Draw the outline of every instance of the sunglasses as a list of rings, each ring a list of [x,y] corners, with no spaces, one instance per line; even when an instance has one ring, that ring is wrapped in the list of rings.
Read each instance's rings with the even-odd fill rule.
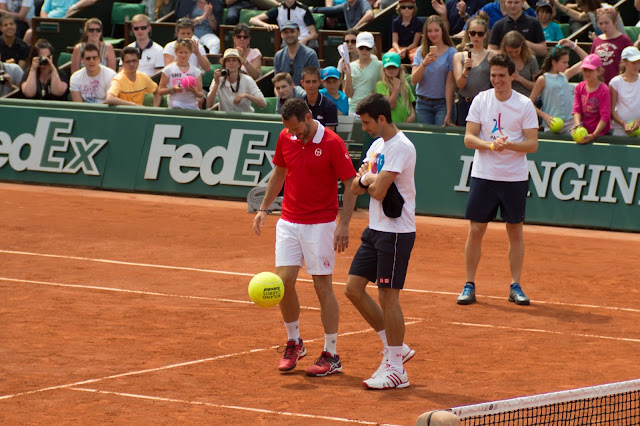
[[[139,62],[139,60],[137,59],[132,59],[123,61],[125,64],[134,64]]]
[[[356,42],[355,38],[354,40],[345,40],[344,42],[348,44],[355,44]]]
[[[247,35],[243,35],[239,34],[240,35],[235,35],[236,38],[241,39],[247,39],[251,38]]]
[[[146,30],[148,27],[148,25],[144,25],[146,26],[135,26],[134,25],[133,30],[137,31],[140,30]]]
[[[88,28],[88,30],[87,31],[91,33],[97,33],[102,32],[102,28]]]
[[[484,36],[486,32],[484,31],[468,31],[469,35],[473,37],[480,37]]]
[[[99,57],[97,56],[87,56],[82,59],[85,61],[95,61],[99,59]]]
[[[404,5],[400,6],[400,9],[414,9],[414,6],[412,5]]]
[[[365,46],[362,46],[358,47],[358,50],[371,50],[372,48]]]

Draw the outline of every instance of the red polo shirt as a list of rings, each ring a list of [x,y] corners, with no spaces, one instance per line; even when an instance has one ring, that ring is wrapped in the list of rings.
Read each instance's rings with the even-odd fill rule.
[[[307,224],[315,224],[331,222],[336,219],[339,207],[337,195],[338,191],[338,179],[343,181],[356,175],[356,173],[343,140],[333,132],[318,123],[318,128],[312,140],[304,145],[300,140],[292,138],[287,129],[283,129],[279,136],[273,161],[274,165],[287,168],[283,205],[282,218],[292,223]]]

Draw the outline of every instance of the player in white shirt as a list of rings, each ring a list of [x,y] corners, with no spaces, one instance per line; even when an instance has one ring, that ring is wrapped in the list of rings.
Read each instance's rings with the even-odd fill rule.
[[[384,345],[382,362],[374,374],[362,383],[366,389],[380,389],[403,388],[409,386],[407,374],[402,365],[416,354],[404,342],[404,320],[399,301],[399,294],[404,285],[409,259],[415,240],[415,188],[414,175],[416,160],[415,145],[392,123],[390,103],[382,94],[370,94],[357,105],[356,112],[360,117],[363,129],[373,137],[378,137],[367,151],[366,158],[351,186],[351,191],[357,195],[367,192],[370,196],[369,225],[364,231],[361,238],[362,242],[351,264],[345,291],[347,296],[378,334]],[[368,282],[376,282],[380,307],[366,291]]]
[[[117,74],[113,70],[100,64],[100,57],[98,47],[91,43],[87,43],[82,53],[82,59],[84,67],[72,74],[70,81],[70,89],[73,102],[98,103],[105,103],[107,93],[110,87],[112,79]]]
[[[152,40],[149,35],[151,28],[151,24],[148,16],[143,14],[137,14],[132,19],[131,25],[136,41],[130,44],[129,46],[137,48],[140,53],[140,62],[137,70],[151,76],[162,70],[165,65],[164,60],[164,48]]]
[[[498,208],[505,223],[510,245],[509,250],[509,259],[511,271],[511,286],[508,300],[519,305],[529,305],[531,300],[523,293],[520,283],[524,254],[523,227],[529,180],[526,153],[535,153],[538,147],[538,122],[534,106],[530,99],[511,89],[515,75],[515,64],[507,54],[499,54],[490,59],[490,77],[493,88],[478,94],[474,99],[469,110],[464,141],[467,148],[476,149],[471,174],[471,181],[465,216],[471,222],[465,248],[466,284],[457,300],[458,304],[467,305],[475,302],[475,276],[481,256],[481,245],[488,223],[496,218]]]

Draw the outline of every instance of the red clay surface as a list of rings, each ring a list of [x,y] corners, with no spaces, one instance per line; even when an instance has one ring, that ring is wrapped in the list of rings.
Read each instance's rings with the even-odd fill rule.
[[[360,385],[379,365],[381,343],[343,294],[348,267],[367,221],[367,211],[356,211],[351,224],[351,246],[339,257],[334,279],[341,310],[339,347],[345,373],[325,378],[306,378],[304,371],[322,351],[323,337],[316,296],[306,274],[297,285],[302,306],[301,331],[309,353],[291,374],[280,374],[276,367],[280,356],[273,347],[285,343],[286,336],[278,308],[262,309],[248,302],[246,288],[251,275],[273,269],[275,215],[269,217],[262,237],[252,235],[253,215],[246,212],[246,203],[6,184],[1,184],[0,219],[2,224],[0,290],[0,423],[235,424],[338,424],[348,421],[359,423],[413,424],[423,411],[638,378],[640,343],[638,292],[640,234],[525,226],[527,250],[523,285],[533,304],[522,308],[507,301],[509,278],[504,225],[492,223],[487,231],[477,284],[478,304],[465,307],[454,304],[464,280],[463,250],[468,224],[462,220],[419,217],[417,240],[401,302],[407,322],[405,341],[418,352],[407,366],[411,387],[389,391],[365,391]]]

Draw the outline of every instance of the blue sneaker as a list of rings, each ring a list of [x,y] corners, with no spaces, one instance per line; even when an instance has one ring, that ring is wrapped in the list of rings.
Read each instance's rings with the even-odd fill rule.
[[[518,305],[530,305],[530,300],[524,293],[519,283],[513,283],[510,287],[510,291],[508,300],[517,304]]]
[[[470,282],[466,282],[461,293],[457,299],[457,304],[462,305],[468,305],[476,302],[475,289],[475,284]]]

